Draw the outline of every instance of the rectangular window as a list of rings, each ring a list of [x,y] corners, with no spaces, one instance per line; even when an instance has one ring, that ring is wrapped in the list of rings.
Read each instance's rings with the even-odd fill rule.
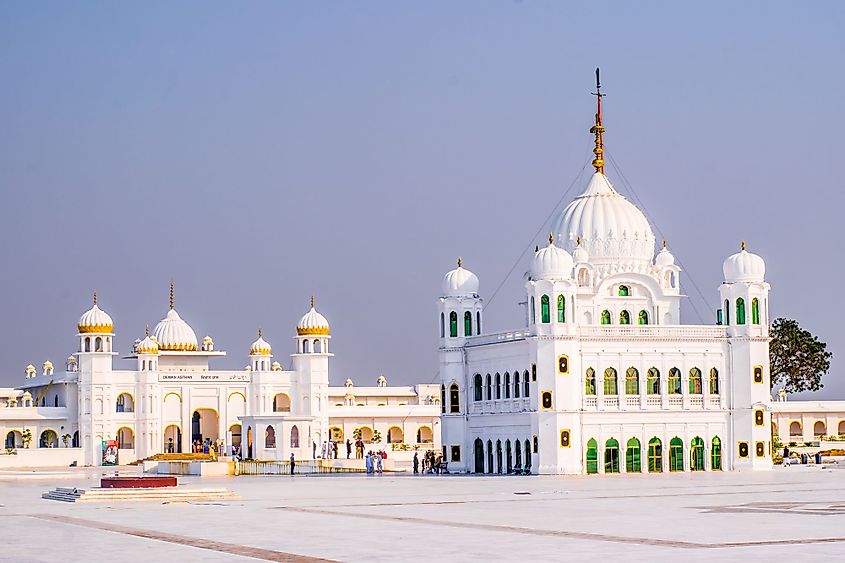
[[[754,383],[758,384],[762,384],[763,382],[763,368],[760,366],[754,366],[753,371]]]
[[[538,453],[538,437],[539,436],[535,435],[533,437],[533,451],[535,454]]]
[[[763,426],[764,424],[764,411],[760,409],[756,410],[755,411],[755,425],[758,426]]]
[[[536,381],[537,377],[537,370],[536,363],[532,363],[531,370],[532,377],[532,381]]]
[[[450,462],[461,462],[461,449],[460,445],[451,445],[451,451]]]
[[[739,458],[748,458],[749,454],[749,447],[748,442],[738,442],[738,454]]]
[[[568,356],[564,355],[560,355],[558,359],[558,372],[561,374],[569,374]]]
[[[560,436],[560,444],[562,448],[566,448],[570,446],[570,430],[562,430]]]
[[[548,410],[552,408],[552,391],[543,391],[541,397],[541,405],[543,409]]]
[[[765,442],[761,441],[757,441],[755,445],[755,454],[757,458],[765,457]]]

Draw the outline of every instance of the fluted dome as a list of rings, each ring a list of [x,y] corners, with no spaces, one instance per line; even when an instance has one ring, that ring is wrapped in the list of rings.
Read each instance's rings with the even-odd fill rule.
[[[743,242],[741,251],[728,257],[723,264],[723,273],[726,282],[763,282],[765,277],[765,261],[759,256],[749,252],[745,249],[745,243]]]
[[[589,255],[588,251],[584,248],[580,241],[580,239],[576,239],[576,246],[572,254],[575,263],[585,263],[589,261]]]
[[[671,266],[675,264],[675,258],[671,253],[666,246],[664,240],[664,245],[660,252],[657,255],[655,259],[655,265],[659,267],[664,267]]]
[[[139,342],[136,347],[136,354],[158,354],[159,350],[159,345],[157,341],[155,336],[146,335],[144,339]]]
[[[474,297],[478,295],[479,283],[479,279],[474,273],[467,269],[463,268],[461,259],[459,257],[457,268],[450,271],[444,276],[442,283],[442,291],[444,296],[449,297]]]
[[[114,328],[113,320],[106,312],[99,308],[97,302],[96,293],[94,293],[94,305],[82,315],[77,324],[79,333],[112,333]]]
[[[312,301],[311,309],[304,315],[301,318],[297,325],[297,333],[300,335],[328,335],[330,331],[330,327],[326,318],[315,309]]]
[[[258,339],[253,342],[250,348],[250,355],[271,355],[272,351],[270,344],[263,339],[263,333],[259,328]]]
[[[176,310],[171,308],[164,319],[158,323],[154,331],[154,335],[158,343],[159,350],[172,351],[194,351],[198,350],[197,338],[193,330],[185,321],[181,319]]]
[[[548,246],[541,248],[535,252],[535,255],[532,261],[531,274],[534,279],[570,279],[573,266],[573,259],[571,255],[563,249],[557,246],[550,240]]]
[[[558,241],[566,250],[573,251],[577,245],[576,241],[580,237],[582,245],[589,255],[590,261],[597,264],[635,262],[645,262],[650,264],[654,255],[655,237],[646,217],[639,209],[616,191],[603,173],[597,173],[592,176],[585,192],[574,199],[564,210],[554,224],[554,232]]]

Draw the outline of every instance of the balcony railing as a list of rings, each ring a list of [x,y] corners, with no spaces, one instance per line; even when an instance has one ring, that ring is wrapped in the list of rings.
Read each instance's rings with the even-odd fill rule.
[[[578,326],[578,335],[583,338],[615,338],[620,339],[651,338],[689,339],[693,340],[727,338],[727,332],[725,326],[668,326],[646,325],[601,325],[597,326]]]

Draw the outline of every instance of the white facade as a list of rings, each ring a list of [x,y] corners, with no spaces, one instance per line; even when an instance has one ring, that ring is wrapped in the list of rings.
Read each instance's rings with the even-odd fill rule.
[[[568,204],[555,223],[547,246],[537,249],[525,281],[526,323],[513,330],[489,335],[481,332],[482,308],[478,278],[460,264],[444,277],[439,307],[441,339],[439,349],[444,454],[451,470],[481,473],[503,473],[517,470],[551,474],[562,474],[761,469],[772,468],[768,348],[768,291],[763,260],[743,248],[723,263],[724,282],[719,289],[719,324],[702,326],[682,324],[680,316],[680,269],[665,244],[655,255],[655,237],[644,214],[615,190],[604,172],[600,105],[596,125],[595,171],[583,193]]]
[[[346,443],[360,429],[368,450],[391,449],[399,459],[412,456],[414,450],[439,449],[439,386],[388,387],[383,376],[373,388],[329,387],[330,333],[329,323],[313,306],[299,321],[289,370],[273,359],[272,348],[261,333],[249,350],[248,365],[241,371],[212,370],[209,362],[226,354],[216,349],[210,336],[199,342],[192,329],[174,310],[171,294],[171,308],[155,330],[136,341],[127,359],[135,363],[134,369],[114,369],[114,322],[96,303],[78,320],[77,351],[68,359],[65,370],[56,374],[48,361],[39,375],[30,365],[23,384],[16,389],[0,389],[0,432],[7,448],[30,454],[28,450],[73,449],[67,456],[51,456],[62,464],[74,461],[81,465],[99,465],[102,461],[102,441],[117,440],[120,464],[162,453],[191,452],[196,442],[210,441],[227,453],[239,450],[242,457],[276,459],[328,457],[326,441],[338,442],[338,457],[346,458]],[[25,444],[26,435],[33,437]]]

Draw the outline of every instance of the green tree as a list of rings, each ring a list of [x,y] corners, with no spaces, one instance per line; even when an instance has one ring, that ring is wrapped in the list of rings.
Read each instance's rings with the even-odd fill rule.
[[[788,392],[816,391],[822,388],[821,378],[829,371],[832,353],[826,350],[827,344],[808,331],[800,328],[796,320],[780,318],[774,320],[770,328],[770,346],[769,350],[770,360],[771,386],[780,385]]]

